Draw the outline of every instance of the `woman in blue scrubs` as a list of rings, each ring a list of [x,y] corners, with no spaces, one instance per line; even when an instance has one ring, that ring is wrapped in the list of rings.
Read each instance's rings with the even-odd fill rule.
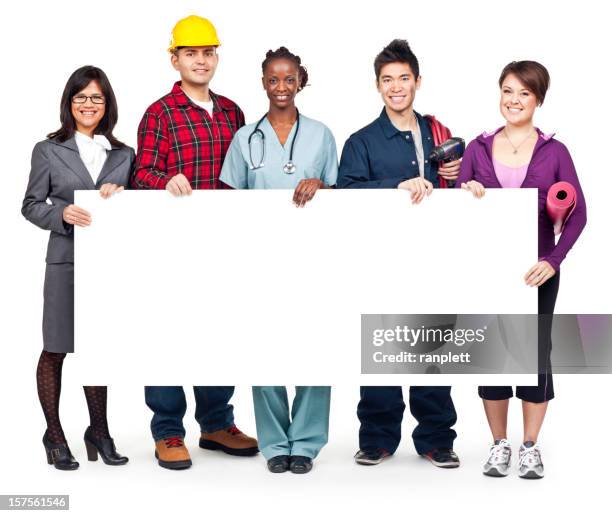
[[[300,208],[312,199],[318,189],[335,185],[337,174],[337,152],[334,138],[331,132],[324,124],[304,116],[296,109],[295,96],[307,85],[308,75],[299,58],[283,46],[275,51],[268,51],[262,64],[263,86],[270,101],[268,112],[256,123],[245,126],[236,133],[226,156],[220,178],[225,183],[235,189],[294,189],[293,202]],[[296,387],[296,394],[290,410],[285,386],[252,387],[259,447],[271,472],[280,473],[290,470],[294,473],[308,473],[312,468],[312,461],[327,442],[328,434],[331,387],[326,386]]]

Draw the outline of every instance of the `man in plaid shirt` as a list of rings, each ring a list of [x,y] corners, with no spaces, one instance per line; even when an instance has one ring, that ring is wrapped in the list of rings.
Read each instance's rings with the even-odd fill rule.
[[[233,101],[209,91],[207,97],[189,88],[181,70],[175,65],[181,72],[182,80],[175,83],[171,92],[152,104],[145,112],[138,129],[138,152],[132,183],[135,188],[146,189],[166,189],[177,195],[190,193],[192,189],[225,189],[229,188],[219,180],[222,164],[235,132],[244,125],[244,116],[241,110]],[[210,52],[202,59],[209,59],[216,64],[217,58],[215,47],[208,47],[206,51],[192,48],[181,48],[176,54],[197,61],[199,53]],[[210,78],[215,71],[212,65],[207,70]],[[188,68],[187,73],[199,74]],[[173,61],[180,62],[178,57],[173,56]]]
[[[138,128],[138,150],[135,167],[131,182],[135,189],[165,189],[174,195],[189,195],[193,189],[220,189],[229,188],[219,181],[222,164],[234,134],[244,123],[244,114],[234,102],[209,90],[209,83],[215,72],[218,62],[217,47],[219,43],[215,29],[208,20],[195,16],[190,16],[176,23],[170,48],[172,65],[180,74],[181,80],[175,83],[171,92],[155,102],[146,111]],[[194,386],[196,405],[195,417],[201,428],[199,447],[224,451],[230,455],[248,456],[258,453],[257,440],[245,435],[234,425],[233,408],[229,403],[235,387],[210,387]],[[171,469],[185,469],[192,465],[184,440],[185,432],[182,422],[186,409],[185,394],[182,387],[158,387],[146,386],[145,391],[146,403],[154,413],[151,427],[156,446],[155,455],[160,466]]]

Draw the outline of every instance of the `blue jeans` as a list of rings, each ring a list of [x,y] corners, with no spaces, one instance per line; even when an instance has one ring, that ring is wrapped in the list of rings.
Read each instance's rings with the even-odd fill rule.
[[[395,453],[401,438],[401,424],[405,407],[401,387],[387,386],[361,387],[361,397],[357,412],[361,425],[359,433],[360,450],[386,449],[389,453]],[[418,423],[412,435],[417,453],[424,454],[436,448],[452,448],[456,433],[451,427],[456,423],[457,417],[450,392],[450,387],[440,387],[412,386],[410,390],[410,410]]]
[[[154,413],[151,423],[151,430],[155,441],[169,437],[179,436],[185,438],[185,429],[182,421],[186,411],[186,400],[183,386],[145,386],[145,400],[147,405]],[[234,392],[234,387],[213,387],[193,386],[196,405],[195,418],[199,424],[202,432],[212,432],[226,428],[232,425],[234,421],[233,412],[233,406],[228,403]]]

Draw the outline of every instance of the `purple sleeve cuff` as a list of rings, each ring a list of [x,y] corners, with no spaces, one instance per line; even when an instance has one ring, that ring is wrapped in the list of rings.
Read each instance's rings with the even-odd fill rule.
[[[555,270],[557,272],[559,272],[560,268],[561,261],[563,261],[555,257],[549,255],[544,257],[539,258],[539,261],[545,261],[549,263]]]

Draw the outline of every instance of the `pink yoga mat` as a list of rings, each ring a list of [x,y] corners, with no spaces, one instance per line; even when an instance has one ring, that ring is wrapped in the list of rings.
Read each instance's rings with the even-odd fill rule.
[[[546,206],[548,214],[554,226],[554,233],[557,235],[562,232],[566,222],[575,208],[576,202],[576,193],[575,189],[570,183],[561,181],[554,184],[549,190],[547,196]]]

